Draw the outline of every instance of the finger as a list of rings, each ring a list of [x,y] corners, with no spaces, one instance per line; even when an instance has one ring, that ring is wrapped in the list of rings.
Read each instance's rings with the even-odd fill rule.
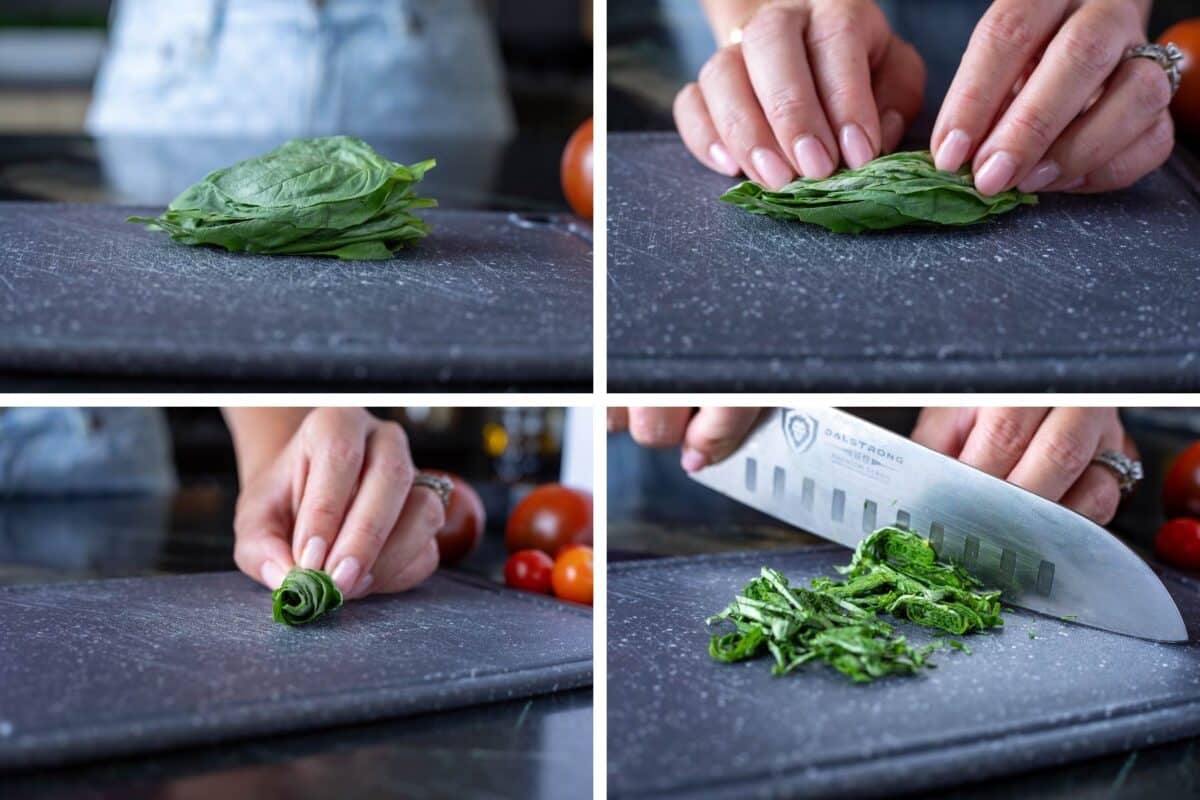
[[[1047,408],[980,408],[975,424],[964,443],[959,460],[996,477],[1006,478],[1019,462],[1047,414]]]
[[[1085,470],[1079,479],[1064,495],[1060,503],[1101,525],[1109,523],[1117,513],[1122,497],[1118,479],[1111,469],[1093,462]],[[1106,430],[1100,441],[1098,452],[1107,449],[1117,450],[1136,460],[1136,450],[1123,432],[1118,421],[1114,419],[1114,424]]]
[[[900,143],[905,132],[919,113],[923,100],[926,75],[924,62],[917,51],[910,44],[895,36],[891,36],[880,64],[873,74],[873,91],[880,117],[882,152],[889,153],[895,150]]]
[[[1103,4],[1089,4],[1070,17],[1050,43],[1044,56],[1013,103],[1000,119],[974,157],[975,188],[983,195],[993,195],[1015,185],[1026,177],[1042,159],[1065,129],[1084,109],[1090,97],[1102,86],[1119,64],[1124,51],[1131,43],[1131,32],[1138,29],[1132,4],[1121,4],[1121,14]]]
[[[982,17],[976,27],[946,96],[934,127],[930,148],[938,169],[955,171],[964,164],[983,140],[1023,70],[1049,39],[1067,9],[1068,0],[1047,0],[1032,4],[1024,0],[996,0]]]
[[[1007,478],[1010,482],[1046,498],[1057,502],[1080,477],[1096,455],[1103,432],[1113,421],[1116,413],[1111,409],[1079,408],[1055,408],[1043,421],[1025,453]]]
[[[838,150],[815,87],[803,44],[808,12],[799,6],[770,5],[757,12],[745,27],[742,49],[749,78],[777,142],[795,170],[807,178],[825,178],[833,173],[836,164],[831,154],[837,154]]]
[[[295,564],[288,542],[291,534],[290,525],[279,517],[270,503],[256,501],[249,503],[239,502],[234,522],[235,539],[234,560],[239,569],[248,576],[273,590],[279,587],[287,573]]]
[[[860,167],[879,155],[882,140],[879,115],[872,89],[871,77],[872,67],[881,63],[888,40],[887,23],[874,4],[839,3],[819,6],[812,13],[806,41],[819,95],[832,127],[837,133],[842,159],[851,169]]]
[[[638,443],[646,447],[663,448],[675,447],[682,443],[684,432],[691,414],[691,408],[629,408],[629,427],[632,438]]]
[[[627,430],[629,426],[629,418],[628,409],[624,407],[611,407],[607,409],[607,430],[611,433],[617,433]]]
[[[757,408],[701,408],[689,424],[685,432],[681,463],[686,472],[691,473],[723,460],[735,450],[755,423],[761,409]]]
[[[411,559],[398,571],[383,578],[369,589],[367,593],[396,593],[410,590],[429,578],[436,570],[438,566],[439,556],[436,541],[431,540]]]
[[[917,443],[953,458],[958,458],[967,437],[975,422],[978,410],[974,408],[947,408],[929,407],[922,410],[915,425],[910,438]]]
[[[336,414],[333,409],[317,409],[306,418],[301,430],[302,452],[308,463],[304,485],[301,490],[292,549],[298,564],[316,570],[324,565],[329,548],[339,532],[362,468],[365,442],[365,421]]]
[[[361,578],[370,571],[394,528],[410,491],[415,473],[406,436],[402,428],[394,423],[385,423],[375,428],[367,439],[362,476],[359,487],[327,559],[330,576],[344,592],[352,590]]]
[[[430,541],[434,541],[436,549],[436,533],[444,521],[445,507],[436,493],[425,487],[415,487],[410,494],[405,506],[371,572],[363,578],[369,582],[354,589],[355,594],[370,589],[370,585],[383,586],[418,557]]]
[[[1173,122],[1169,113],[1163,112],[1157,121],[1146,134],[1140,137],[1126,150],[1075,184],[1064,186],[1062,190],[1077,193],[1105,192],[1128,187],[1145,175],[1165,163],[1172,153],[1175,139]]]
[[[1121,65],[1097,103],[1081,117],[1072,122],[1051,148],[1047,155],[1018,186],[1022,191],[1035,192],[1067,185],[1104,166],[1134,144],[1155,125],[1168,107],[1171,97],[1169,81],[1166,74],[1156,63],[1144,58],[1134,58]]]
[[[738,175],[742,171],[722,142],[713,124],[698,83],[690,83],[676,95],[673,111],[676,126],[686,147],[700,161],[711,169],[731,177]]]
[[[699,82],[705,103],[721,139],[741,168],[750,178],[773,189],[778,189],[790,182],[795,174],[788,162],[779,154],[778,145],[754,93],[743,59],[740,45],[733,45],[718,51],[701,69]]]

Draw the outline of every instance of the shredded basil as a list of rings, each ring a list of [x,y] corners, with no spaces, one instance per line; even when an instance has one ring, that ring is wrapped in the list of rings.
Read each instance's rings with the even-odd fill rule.
[[[274,621],[291,626],[306,624],[315,621],[324,615],[341,607],[343,600],[343,595],[329,575],[322,571],[297,567],[289,572],[279,588],[272,593]]]

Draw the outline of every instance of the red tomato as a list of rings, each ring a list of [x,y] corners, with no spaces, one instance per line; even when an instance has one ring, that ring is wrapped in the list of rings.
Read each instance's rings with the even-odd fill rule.
[[[523,550],[509,556],[504,569],[505,581],[508,586],[527,591],[546,594],[551,590],[554,562],[549,556],[538,550]]]
[[[1162,497],[1164,512],[1168,518],[1189,516],[1200,518],[1200,442],[1196,442],[1186,449],[1174,460],[1165,478]]]
[[[1191,18],[1177,23],[1162,33],[1158,40],[1159,45],[1174,42],[1183,53],[1184,57],[1181,63],[1181,79],[1180,88],[1172,100],[1170,108],[1177,127],[1182,131],[1194,136],[1200,137],[1200,18]]]
[[[1176,518],[1165,523],[1159,530],[1155,539],[1155,551],[1160,558],[1178,567],[1200,571],[1200,520],[1189,518]]]
[[[569,204],[576,213],[585,218],[591,219],[593,215],[593,121],[590,117],[574,133],[568,142],[563,154],[561,164],[561,179],[564,193]]]
[[[561,599],[583,604],[591,605],[593,601],[593,549],[583,544],[564,548],[555,561],[553,567],[552,582],[554,594]]]
[[[427,472],[449,478],[454,486],[445,514],[445,522],[436,534],[440,557],[439,564],[445,566],[456,564],[472,552],[479,543],[486,525],[486,513],[480,497],[470,485],[460,477],[451,473],[438,470],[426,470]]]
[[[554,556],[564,546],[574,544],[592,544],[592,497],[589,493],[568,488],[559,484],[546,484],[536,488],[523,498],[511,512],[506,525],[506,546],[510,552],[527,549],[537,549]]]

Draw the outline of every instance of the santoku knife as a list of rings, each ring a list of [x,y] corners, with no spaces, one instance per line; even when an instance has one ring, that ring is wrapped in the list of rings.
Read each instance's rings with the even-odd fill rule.
[[[1115,632],[1159,641],[1185,641],[1188,633],[1173,599],[1147,564],[1108,531],[1067,508],[834,408],[798,408],[767,411],[734,455],[693,475],[695,480],[752,507],[825,538],[852,548],[876,528],[895,523],[928,538],[941,557],[962,564],[987,584],[1002,589],[1004,602]]]

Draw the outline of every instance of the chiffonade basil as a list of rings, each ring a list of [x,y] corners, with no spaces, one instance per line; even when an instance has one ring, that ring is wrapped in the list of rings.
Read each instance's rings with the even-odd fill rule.
[[[322,571],[297,567],[289,572],[280,586],[272,593],[274,621],[291,626],[309,623],[340,607],[343,602],[343,595],[329,575]]]

